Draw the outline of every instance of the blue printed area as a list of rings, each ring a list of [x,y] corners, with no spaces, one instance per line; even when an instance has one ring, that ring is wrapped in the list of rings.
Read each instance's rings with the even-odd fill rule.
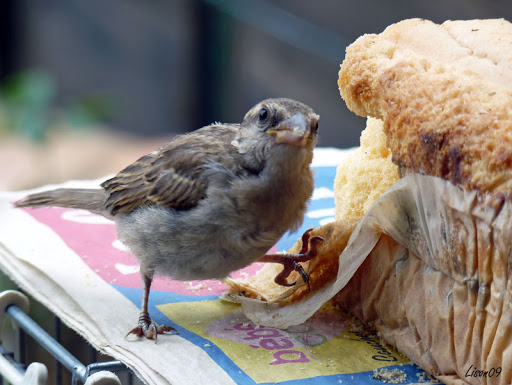
[[[318,227],[330,221],[334,220],[334,212],[335,206],[333,186],[336,173],[336,167],[314,167],[315,177],[315,191],[309,205],[308,210],[303,223],[299,230],[293,234],[286,233],[281,240],[277,242],[278,251],[283,251],[287,250],[296,243],[296,242],[307,229]]]
[[[158,324],[166,324],[175,328],[181,337],[201,348],[221,367],[230,375],[237,384],[246,384],[251,385],[256,383],[244,372],[219,348],[208,340],[186,329],[175,323],[162,313],[156,306],[161,304],[170,303],[195,301],[214,300],[219,297],[215,295],[211,296],[191,296],[179,295],[163,291],[152,290],[149,299],[149,304],[148,309],[151,316],[152,320]],[[120,286],[111,285],[137,306],[140,306],[142,290],[134,288],[128,288]],[[134,326],[138,320],[134,319]]]
[[[186,329],[175,323],[163,314],[156,306],[161,304],[173,302],[184,302],[197,299],[204,300],[217,299],[217,296],[202,297],[178,295],[174,295],[168,292],[152,290],[149,300],[149,311],[153,320],[159,324],[166,324],[171,326],[178,330],[179,336],[201,348],[239,385],[274,385],[274,382],[268,383],[257,383],[242,370],[218,347],[210,341]],[[382,381],[371,378],[375,372],[371,371],[349,374],[329,375],[303,379],[279,382],[283,385],[324,385],[339,384],[340,379],[343,384],[366,385],[382,385]],[[418,382],[418,375],[424,372],[418,367],[414,365],[395,365],[385,367],[390,370],[399,369],[407,375],[406,381],[400,384],[414,384]],[[116,289],[137,306],[140,306],[141,293],[141,289],[129,288],[114,285],[112,286]],[[134,326],[138,320],[134,319]]]
[[[340,384],[369,385],[384,384],[381,380],[371,378],[375,372],[371,371],[363,372],[351,374],[344,374],[325,376],[316,377],[305,379],[278,382],[281,385],[319,385]],[[416,366],[410,365],[397,365],[393,366],[387,366],[386,369],[390,370],[397,369],[406,374],[406,378],[404,382],[400,382],[400,384],[414,384],[418,383],[418,378],[424,371]],[[276,383],[261,383],[258,385],[273,385]],[[256,383],[252,382],[250,384]]]

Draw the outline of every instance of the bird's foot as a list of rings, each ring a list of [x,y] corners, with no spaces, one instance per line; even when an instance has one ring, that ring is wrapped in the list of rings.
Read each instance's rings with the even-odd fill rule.
[[[157,344],[157,335],[162,334],[166,332],[173,332],[178,333],[176,329],[170,326],[166,325],[158,325],[152,321],[148,313],[146,312],[141,312],[139,318],[138,325],[127,333],[125,337],[129,336],[130,334],[134,334],[140,337],[144,336],[148,339],[154,339]]]
[[[309,277],[299,262],[304,262],[309,261],[317,256],[317,245],[325,240],[321,236],[315,236],[311,237],[310,232],[311,234],[312,229],[308,229],[302,236],[302,246],[301,251],[297,254],[285,253],[287,254],[266,254],[259,262],[266,262],[279,263],[284,266],[283,270],[275,277],[274,282],[283,286],[292,286],[296,284],[296,281],[290,283],[286,280],[293,270],[294,271],[298,272],[301,276],[303,280],[307,285],[309,291],[311,289]]]

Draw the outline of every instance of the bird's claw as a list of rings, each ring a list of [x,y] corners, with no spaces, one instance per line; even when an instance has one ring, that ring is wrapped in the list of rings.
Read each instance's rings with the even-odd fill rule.
[[[134,334],[140,337],[144,336],[148,339],[154,339],[156,344],[158,334],[162,334],[168,332],[173,332],[177,333],[176,329],[170,326],[166,325],[158,325],[152,321],[148,313],[144,312],[141,312],[137,326],[131,330],[126,334],[125,338],[132,334]]]
[[[308,290],[311,290],[310,286],[309,277],[301,265],[297,262],[290,258],[290,260],[283,263],[284,267],[282,271],[275,277],[274,282],[282,286],[290,287],[295,285],[297,281],[287,282],[286,278],[290,275],[292,271],[298,272],[301,276],[303,280],[308,286]]]
[[[266,255],[260,260],[263,262],[269,262],[280,263],[283,265],[283,269],[274,279],[275,283],[287,287],[296,285],[296,281],[289,283],[286,279],[291,273],[293,270],[300,274],[303,280],[307,285],[309,290],[311,290],[309,277],[302,266],[299,262],[304,262],[309,261],[317,256],[317,245],[325,240],[321,236],[314,236],[312,238],[310,234],[312,229],[308,229],[302,236],[302,248],[298,254],[274,254]]]

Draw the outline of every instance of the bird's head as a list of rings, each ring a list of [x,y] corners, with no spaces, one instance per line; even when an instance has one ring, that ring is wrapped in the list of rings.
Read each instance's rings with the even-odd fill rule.
[[[291,99],[281,98],[263,100],[253,107],[245,116],[240,126],[240,130],[236,138],[233,142],[239,149],[240,153],[249,153],[260,154],[263,158],[267,158],[267,152],[279,148],[283,149],[287,148],[298,153],[301,149],[311,153],[316,143],[319,117],[311,107]]]

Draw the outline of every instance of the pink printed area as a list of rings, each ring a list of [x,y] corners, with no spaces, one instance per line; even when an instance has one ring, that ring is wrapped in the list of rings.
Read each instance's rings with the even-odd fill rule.
[[[244,344],[254,349],[259,349],[273,352],[272,359],[267,365],[274,365],[306,363],[317,359],[313,356],[312,348],[319,347],[334,338],[341,335],[346,329],[347,324],[345,319],[339,314],[333,314],[325,312],[319,312],[302,324],[284,329],[278,329],[270,327],[256,326],[249,321],[241,311],[241,308],[225,317],[216,320],[206,327],[205,332],[210,336],[218,338],[224,341],[231,341]],[[231,345],[223,342],[221,348],[226,352],[233,351]]]
[[[94,271],[104,280],[108,283],[131,288],[141,288],[141,281],[138,269],[139,264],[137,259],[118,241],[116,229],[114,223],[98,215],[81,210],[58,208],[28,208],[24,210],[36,220],[48,226]],[[201,296],[208,295],[217,295],[223,293],[226,289],[225,285],[219,281],[214,280],[196,281],[178,281],[163,277],[155,277],[152,286],[153,290],[169,291],[180,294]],[[235,278],[241,276],[254,275],[261,267],[262,263],[255,263],[230,275]],[[275,246],[271,251],[276,251]]]

